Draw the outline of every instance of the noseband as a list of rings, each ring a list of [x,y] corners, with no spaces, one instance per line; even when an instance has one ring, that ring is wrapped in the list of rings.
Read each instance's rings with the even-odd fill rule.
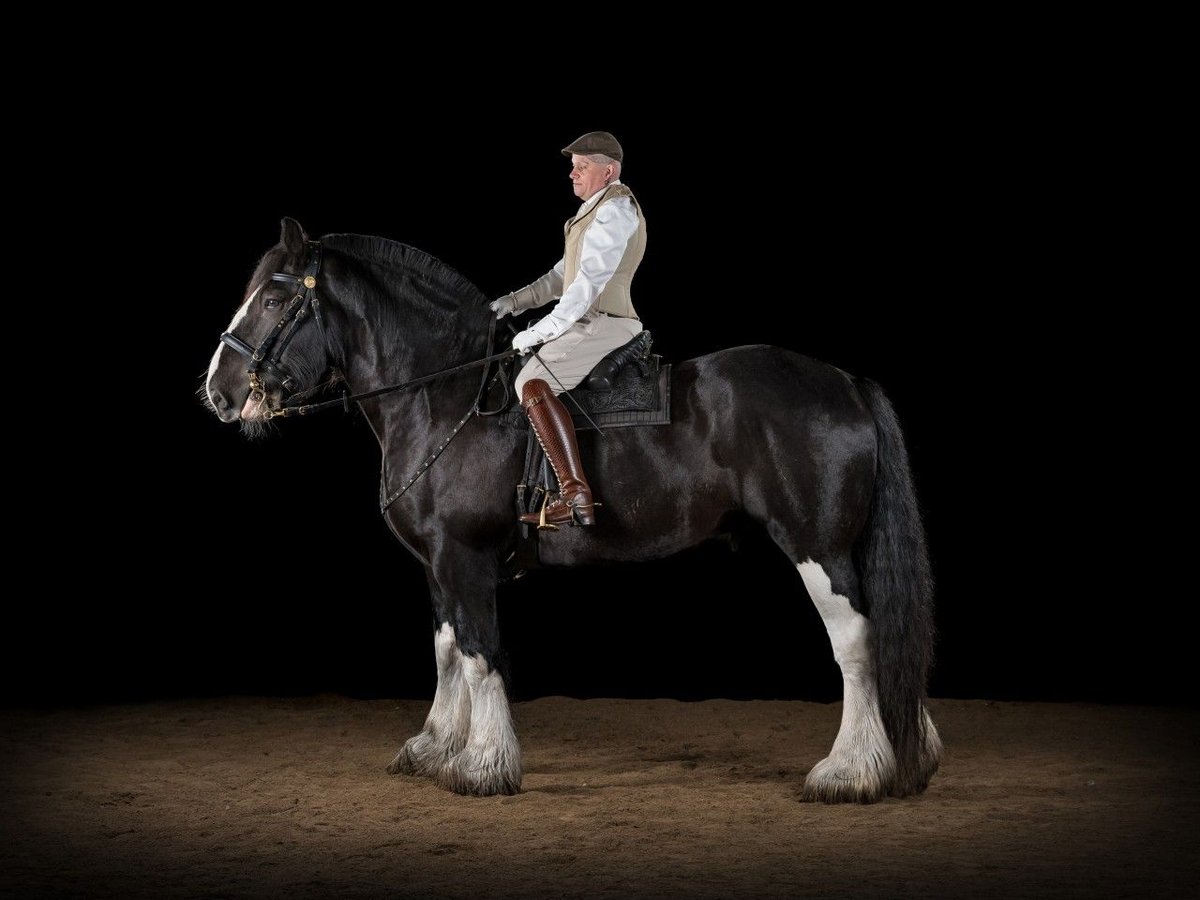
[[[280,319],[256,349],[232,333],[221,334],[221,341],[249,360],[247,371],[251,389],[257,400],[266,395],[259,373],[264,371],[278,378],[284,391],[290,393],[296,382],[281,361],[289,344],[310,313],[323,331],[324,327],[315,291],[322,260],[322,249],[319,241],[306,241],[305,246],[308,253],[308,264],[302,277],[281,272],[272,273],[269,280],[295,284],[298,291],[289,303]]]

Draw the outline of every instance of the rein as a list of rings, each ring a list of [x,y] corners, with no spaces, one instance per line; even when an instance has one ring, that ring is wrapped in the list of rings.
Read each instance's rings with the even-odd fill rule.
[[[425,383],[452,374],[479,366],[489,366],[492,362],[516,355],[519,351],[511,350],[488,355],[480,359],[442,370],[400,383],[357,394],[344,394],[339,398],[318,403],[293,406],[283,405],[280,409],[266,412],[266,417],[271,418],[307,415],[337,406],[341,406],[348,411],[350,403],[360,401]],[[492,348],[494,341],[495,322],[493,321],[489,333],[488,350]],[[481,412],[482,415],[496,414],[499,410],[489,412]],[[482,394],[477,398],[476,407],[482,398]]]

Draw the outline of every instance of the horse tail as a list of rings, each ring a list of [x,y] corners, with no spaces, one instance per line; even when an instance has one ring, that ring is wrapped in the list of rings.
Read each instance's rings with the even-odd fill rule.
[[[858,389],[875,420],[877,439],[877,467],[874,494],[865,528],[855,548],[855,557],[873,631],[873,655],[882,721],[893,746],[897,765],[896,781],[891,793],[899,797],[924,790],[938,762],[926,750],[926,715],[924,703],[934,643],[933,586],[924,529],[915,493],[906,447],[895,410],[879,385],[868,379],[858,379]]]

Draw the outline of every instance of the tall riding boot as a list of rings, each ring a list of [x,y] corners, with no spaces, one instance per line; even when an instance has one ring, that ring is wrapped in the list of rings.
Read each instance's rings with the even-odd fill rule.
[[[559,483],[559,497],[544,506],[540,513],[529,513],[520,516],[520,521],[545,527],[567,524],[594,525],[594,506],[590,488],[583,473],[572,417],[562,402],[557,398],[543,379],[531,379],[523,388],[522,404]]]

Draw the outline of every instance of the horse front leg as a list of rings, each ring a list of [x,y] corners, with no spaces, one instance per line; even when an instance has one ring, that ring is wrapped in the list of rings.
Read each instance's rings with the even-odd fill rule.
[[[458,793],[475,795],[514,794],[519,792],[522,778],[521,753],[513,725],[505,686],[499,672],[495,670],[486,655],[464,653],[462,657],[463,679],[470,696],[470,722],[468,739],[462,750],[445,762],[437,776],[438,785]]]
[[[436,776],[446,762],[461,750],[466,743],[471,719],[470,695],[465,681],[462,660],[453,628],[449,622],[442,622],[435,633],[434,640],[438,679],[434,700],[421,732],[406,741],[387,768],[388,773],[431,777]]]
[[[454,742],[438,744],[439,753],[452,749],[449,755],[429,757],[440,762],[434,777],[440,786],[461,794],[478,795],[513,794],[520,790],[522,775],[521,752],[512,721],[505,682],[495,666],[501,654],[496,609],[497,564],[494,554],[486,554],[458,543],[446,542],[434,564],[435,596],[453,633],[453,664],[446,681],[446,702],[455,715],[449,717]]]

